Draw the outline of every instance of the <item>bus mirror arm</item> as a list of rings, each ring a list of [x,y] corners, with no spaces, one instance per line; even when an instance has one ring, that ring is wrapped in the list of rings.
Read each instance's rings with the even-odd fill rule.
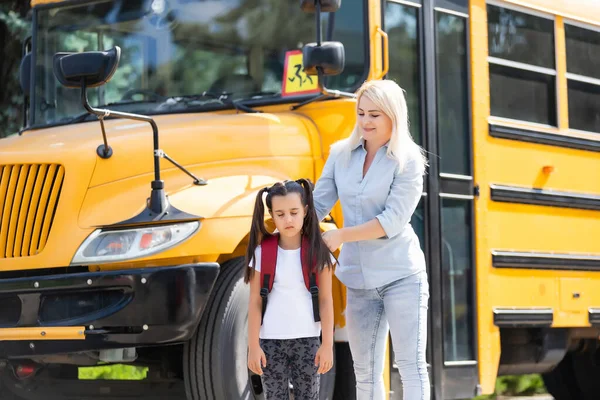
[[[115,117],[140,121],[147,122],[151,125],[153,134],[154,160],[154,179],[151,183],[151,194],[146,209],[137,216],[125,221],[115,224],[119,226],[128,225],[138,225],[148,223],[165,222],[166,217],[169,221],[176,220],[196,220],[201,218],[184,212],[183,212],[170,205],[164,190],[164,182],[161,178],[160,173],[160,158],[164,158],[193,179],[193,183],[200,186],[207,185],[207,181],[194,175],[166,154],[163,150],[159,148],[159,135],[158,128],[155,121],[151,117],[142,115],[92,107],[89,103],[87,96],[86,84],[84,80],[81,87],[81,97],[83,105],[88,112],[98,117],[101,125],[104,143],[97,148],[98,155],[103,158],[108,158],[112,154],[112,150],[107,143],[105,130],[103,120],[108,117]]]
[[[342,97],[355,98],[355,94],[336,90],[329,89],[325,87],[324,80],[326,76],[340,75],[343,71],[345,63],[345,53],[343,44],[339,42],[331,41],[322,42],[321,23],[321,12],[335,12],[340,6],[341,0],[303,0],[300,5],[305,12],[314,12],[316,23],[316,43],[310,43],[304,46],[303,51],[303,56],[304,72],[308,75],[317,75],[320,95],[307,100],[291,107],[292,111],[313,102],[329,98],[338,98]]]
[[[295,110],[300,108],[306,105],[314,102],[331,98],[339,98],[343,97],[350,98],[354,98],[357,96],[352,93],[336,90],[332,90],[325,87],[323,83],[324,78],[321,70],[319,67],[318,72],[318,78],[319,86],[321,93],[319,96],[313,97],[307,100],[292,106],[290,110]]]
[[[154,168],[154,179],[151,183],[151,193],[144,210],[135,217],[110,225],[116,227],[148,225],[169,222],[176,222],[200,220],[202,217],[186,213],[169,204],[164,188],[164,182],[160,176],[160,158],[164,158],[191,177],[195,185],[207,185],[206,181],[197,177],[164,153],[159,146],[159,131],[156,123],[151,117],[142,115],[93,107],[89,102],[86,89],[103,85],[111,80],[120,62],[121,50],[118,45],[107,51],[95,51],[76,53],[55,53],[53,61],[54,73],[58,81],[67,88],[81,88],[81,100],[85,110],[99,118],[104,143],[97,148],[96,152],[103,160],[112,157],[113,151],[108,144],[104,121],[108,117],[114,117],[146,122],[151,125],[153,134]]]

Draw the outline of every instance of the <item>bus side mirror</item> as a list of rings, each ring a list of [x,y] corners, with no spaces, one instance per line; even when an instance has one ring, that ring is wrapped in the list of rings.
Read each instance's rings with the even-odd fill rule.
[[[310,43],[304,46],[303,51],[303,61],[305,73],[309,75],[318,75],[319,69],[323,76],[332,76],[341,74],[343,71],[345,63],[345,53],[343,44],[339,42],[335,42],[323,42],[320,46],[315,43]]]
[[[343,72],[345,61],[345,55],[343,43],[331,41],[322,42],[321,25],[321,12],[335,12],[341,7],[341,0],[301,0],[301,7],[302,11],[310,13],[315,12],[316,32],[316,43],[312,43],[306,44],[303,48],[303,64],[304,70],[307,75],[317,75],[319,79],[319,85],[322,91],[326,91],[322,84],[322,77],[329,76],[338,75]]]
[[[305,45],[302,50],[304,71],[308,76],[313,75],[317,76],[318,87],[321,93],[318,97],[312,98],[291,107],[294,110],[319,99],[333,97],[344,97],[355,98],[354,94],[336,90],[332,90],[325,87],[324,77],[338,75],[343,72],[345,64],[345,53],[343,44],[341,42],[329,41],[322,42],[321,12],[335,12],[341,7],[341,0],[301,0],[301,8],[303,12],[315,12],[316,34],[316,43],[310,43]]]
[[[117,45],[113,49],[106,51],[94,51],[79,53],[57,53],[54,55],[53,66],[55,76],[62,85],[68,88],[87,88],[100,86],[108,82],[114,74],[120,61],[121,50]]]
[[[341,0],[301,0],[301,7],[302,11],[307,12],[315,12],[316,8],[317,1],[321,2],[320,3],[322,13],[323,12],[335,12],[340,8],[341,4]]]
[[[87,96],[87,89],[100,86],[108,82],[112,77],[116,71],[120,60],[121,51],[120,47],[116,46],[109,51],[93,51],[77,53],[56,53],[53,58],[53,71],[57,79],[64,87],[73,89],[80,88],[82,101],[84,107],[88,113],[98,116],[103,136],[104,144],[99,146],[96,151],[99,156],[104,159],[108,159],[112,156],[113,152],[112,148],[108,145],[104,123],[104,118],[110,116],[111,114],[123,117],[123,115],[109,110],[97,109],[93,108],[89,103]],[[157,128],[154,135],[158,135]]]

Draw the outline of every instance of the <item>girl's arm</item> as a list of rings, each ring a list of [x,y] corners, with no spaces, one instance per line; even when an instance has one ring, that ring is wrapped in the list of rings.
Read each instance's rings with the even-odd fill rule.
[[[360,225],[326,232],[323,237],[331,251],[335,251],[342,243],[393,237],[400,233],[412,216],[420,200],[423,188],[423,170],[419,166],[417,160],[409,160],[404,171],[395,174],[383,211],[373,219]]]
[[[333,366],[334,324],[333,306],[332,285],[332,268],[324,268],[319,274],[319,311],[321,319],[322,340],[321,347],[318,352],[314,363],[319,366],[318,373],[323,374],[330,370]]]
[[[332,283],[332,268],[324,268],[319,274],[319,310],[321,318],[322,342],[325,345],[329,345],[333,346],[333,336],[334,332],[333,319],[333,306]]]
[[[261,275],[259,271],[256,271],[250,281],[250,290],[248,314],[248,346],[249,350],[248,357],[248,366],[250,370],[259,375],[262,375],[262,367],[266,366],[266,358],[264,353],[260,347],[259,334],[260,334],[262,307],[262,299],[260,296],[260,277]]]

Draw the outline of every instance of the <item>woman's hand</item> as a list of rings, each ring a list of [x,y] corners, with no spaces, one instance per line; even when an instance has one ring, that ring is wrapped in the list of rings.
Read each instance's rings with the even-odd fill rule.
[[[315,359],[315,366],[318,366],[318,373],[323,374],[327,373],[333,366],[333,346],[327,346],[321,345],[318,350]]]
[[[249,348],[248,357],[248,368],[254,373],[259,375],[263,375],[262,367],[266,367],[266,361],[267,363],[266,357],[264,352],[260,346],[254,346]]]
[[[324,241],[331,252],[336,251],[343,243],[343,235],[342,230],[345,228],[341,228],[343,229],[332,230],[324,232],[322,236]]]

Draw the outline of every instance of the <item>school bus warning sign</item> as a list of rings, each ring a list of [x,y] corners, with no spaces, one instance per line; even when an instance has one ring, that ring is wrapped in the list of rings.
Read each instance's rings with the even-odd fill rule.
[[[287,96],[313,93],[317,93],[319,92],[317,76],[309,76],[304,72],[302,51],[300,50],[287,51],[285,57],[283,80],[282,85],[282,96]]]

